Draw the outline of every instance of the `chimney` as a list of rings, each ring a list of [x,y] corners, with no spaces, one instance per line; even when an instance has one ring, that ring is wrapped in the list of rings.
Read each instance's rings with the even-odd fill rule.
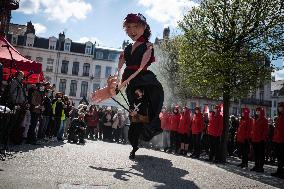
[[[65,41],[65,33],[63,32],[64,33],[59,33],[59,38],[58,38],[60,42]]]
[[[34,26],[30,20],[28,23],[27,21],[27,26],[25,34],[29,34],[30,33],[35,34],[35,30]]]
[[[126,41],[124,40],[122,45],[122,49],[126,49],[124,48],[129,45],[129,40]]]
[[[170,28],[168,27],[166,28],[164,28],[163,33],[163,39],[169,39],[170,32]]]

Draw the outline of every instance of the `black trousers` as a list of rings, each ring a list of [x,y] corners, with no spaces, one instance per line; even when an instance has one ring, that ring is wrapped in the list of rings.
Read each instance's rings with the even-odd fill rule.
[[[130,143],[133,148],[133,149],[137,149],[138,147],[139,138],[141,134],[143,131],[143,124],[139,123],[131,123],[128,133],[128,138]]]
[[[117,128],[113,130],[113,134],[114,136],[115,142],[119,142],[119,140],[121,136],[122,132],[121,133],[122,129],[121,128]]]
[[[180,146],[180,135],[175,131],[170,131],[170,144],[171,150],[175,150],[175,152],[177,152]]]
[[[216,137],[211,135],[208,135],[209,139],[209,159],[212,160],[215,158],[215,160],[218,160],[219,154],[218,156],[219,151],[220,141],[220,137]]]
[[[193,142],[193,155],[200,156],[200,153],[201,149],[200,151],[201,141],[201,134],[192,134]]]
[[[278,167],[277,172],[283,174],[284,177],[284,143],[275,143],[275,149],[277,161],[278,163]]]
[[[241,143],[239,143],[241,157],[242,159],[242,163],[243,165],[247,165],[248,163],[249,146],[249,143],[247,139],[245,142]]]
[[[31,112],[31,119],[29,129],[27,135],[27,141],[31,143],[36,142],[36,129],[35,131],[37,124],[40,114],[33,112]]]
[[[104,134],[103,139],[106,140],[112,141],[113,138],[112,133],[112,127],[110,126],[104,126],[104,131],[103,136]]]
[[[263,168],[265,160],[265,142],[263,141],[261,142],[253,143],[254,156],[255,162],[255,167],[259,168]]]

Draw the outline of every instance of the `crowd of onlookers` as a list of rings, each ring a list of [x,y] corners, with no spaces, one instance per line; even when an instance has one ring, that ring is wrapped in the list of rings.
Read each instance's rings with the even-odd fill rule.
[[[18,72],[15,78],[11,79],[1,95],[0,124],[1,143],[6,144],[9,142],[16,144],[26,143],[35,145],[51,141],[61,141],[66,140],[71,143],[85,143],[85,139],[98,140],[121,143],[128,143],[128,131],[130,124],[128,112],[120,109],[116,109],[109,107],[102,108],[96,105],[87,105],[83,103],[76,107],[68,97],[62,93],[55,91],[55,86],[51,86],[49,82],[33,84],[28,87],[22,83],[24,76],[22,72]],[[166,152],[197,158],[206,154],[207,160],[218,163],[222,160],[221,148],[222,150],[221,142],[224,128],[221,107],[217,104],[212,111],[204,114],[198,106],[192,111],[186,107],[163,108],[160,114],[161,125],[163,133],[154,137],[149,143],[142,143],[142,145],[162,150]],[[227,149],[229,155],[241,157],[242,161],[239,167],[248,167],[248,160],[255,160],[255,165],[251,171],[263,172],[263,165],[266,163],[278,163],[278,169],[275,175],[283,178],[284,134],[284,103],[280,103],[278,108],[279,116],[273,120],[267,119],[263,108],[259,107],[256,110],[256,115],[250,116],[249,108],[243,108],[241,117],[230,116],[230,119]]]
[[[223,129],[224,129],[222,112],[220,106],[216,105],[213,111],[203,114],[198,106],[191,112],[187,107],[181,108],[178,106],[172,109],[163,108],[160,115],[163,131],[162,145],[165,151],[169,152],[173,152],[177,154],[186,155],[191,152],[190,158],[198,158],[202,155],[208,155],[207,161],[218,162],[222,161],[222,150],[227,150],[228,155],[240,157],[243,161],[237,166],[242,167],[248,167],[248,160],[254,160],[255,165],[250,171],[264,172],[263,167],[265,163],[275,163],[277,158],[277,163],[278,167],[277,172],[271,175],[284,178],[284,102],[278,103],[278,117],[276,117],[272,120],[266,118],[265,112],[262,107],[257,107],[254,115],[250,116],[250,111],[247,107],[242,109],[242,115],[238,117],[231,115],[229,125],[228,139],[225,139]],[[227,140],[227,146],[225,149],[222,145],[222,140]]]
[[[30,144],[37,144],[52,140],[63,141],[65,138],[69,142],[75,142],[84,143],[86,138],[127,143],[127,128],[124,127],[129,125],[129,119],[126,115],[125,111],[114,109],[110,107],[101,108],[95,105],[86,105],[84,102],[77,107],[75,107],[73,103],[67,96],[60,92],[55,92],[55,85],[51,86],[48,82],[42,83],[38,83],[31,85],[24,85],[23,80],[24,75],[23,72],[17,72],[16,77],[10,80],[1,95],[1,120],[8,124],[1,124],[0,132],[2,133],[1,137],[2,143],[8,140],[15,144],[27,143]],[[8,133],[9,137],[5,137]]]

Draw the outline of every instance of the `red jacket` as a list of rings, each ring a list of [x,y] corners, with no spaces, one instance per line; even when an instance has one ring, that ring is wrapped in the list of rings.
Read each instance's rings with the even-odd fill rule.
[[[170,114],[167,112],[161,112],[159,116],[161,121],[161,128],[164,130],[170,130]]]
[[[249,116],[249,110],[246,108],[244,108],[243,113],[243,117],[241,118],[237,132],[237,142],[242,143],[246,142],[245,141],[245,140],[249,140],[251,137],[251,131],[253,123],[253,118],[252,120]]]
[[[207,130],[209,136],[210,135],[216,137],[220,137],[222,135],[223,127],[223,116],[219,114],[221,113],[218,111],[214,116],[214,112],[213,115],[209,117],[209,122]]]
[[[180,118],[179,108],[177,105],[174,110],[175,111],[171,114],[169,120],[170,118],[170,131],[177,131],[178,129]],[[175,112],[176,110],[176,113],[174,113]]]
[[[95,111],[91,113],[90,112],[85,115],[85,120],[88,127],[96,127],[98,122],[98,113],[99,112]]]
[[[251,135],[252,142],[258,142],[265,141],[268,137],[268,132],[269,130],[267,117],[266,119],[265,114],[263,107],[259,109],[260,113],[259,118],[255,120],[254,121],[252,126],[252,130]]]
[[[192,134],[200,134],[204,129],[204,119],[202,113],[198,113],[197,115],[195,112],[193,119],[192,118],[191,128]]]
[[[181,115],[178,128],[177,132],[181,134],[188,134],[190,130],[190,124],[191,120],[190,115],[190,111],[189,109],[185,107],[185,110]]]
[[[278,143],[284,143],[284,112],[282,112],[278,117],[276,120],[275,127],[274,131],[273,142]]]

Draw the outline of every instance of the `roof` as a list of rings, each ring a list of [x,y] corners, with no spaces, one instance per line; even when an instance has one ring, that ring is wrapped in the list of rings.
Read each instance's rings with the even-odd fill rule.
[[[9,33],[15,35],[24,35],[26,31],[27,27],[26,25],[14,24],[10,23],[9,26]]]
[[[99,49],[111,51],[122,52],[123,50],[124,49],[114,48],[101,46],[97,46],[94,48]]]
[[[284,80],[277,80],[279,81],[275,81],[271,82],[271,91],[275,91],[276,90],[280,91],[284,86]]]

